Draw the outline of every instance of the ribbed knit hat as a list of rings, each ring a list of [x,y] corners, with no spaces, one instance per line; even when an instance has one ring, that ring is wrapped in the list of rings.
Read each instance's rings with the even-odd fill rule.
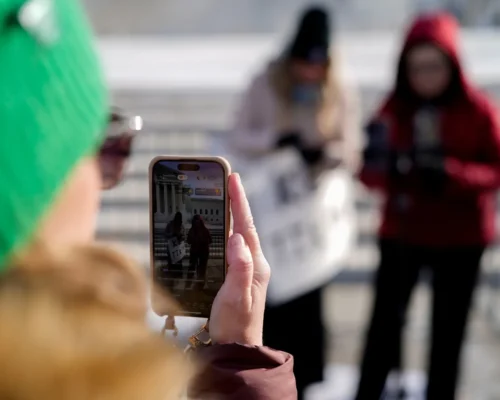
[[[109,112],[108,97],[89,27],[79,4],[74,0],[0,0],[0,218],[0,269],[5,265],[6,257],[27,243],[36,230],[41,218],[50,208],[72,170],[81,158],[96,151],[102,139]],[[79,211],[76,203],[75,212]]]
[[[302,16],[295,36],[289,48],[288,55],[291,58],[303,60],[309,62],[323,62],[328,61],[330,40],[330,22],[326,10],[318,7],[313,7],[306,10]]]

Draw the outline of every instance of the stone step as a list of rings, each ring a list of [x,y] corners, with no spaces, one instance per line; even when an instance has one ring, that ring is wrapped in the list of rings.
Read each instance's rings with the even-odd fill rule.
[[[297,15],[302,9],[310,4],[310,0],[274,0],[270,2],[263,0],[238,0],[238,4],[231,0],[154,0],[145,0],[139,3],[133,0],[120,0],[119,7],[114,1],[84,0],[92,21],[99,34],[180,35],[208,35],[223,34],[283,32],[291,29],[296,22]],[[409,0],[382,0],[374,4],[368,0],[324,0],[322,4],[335,12],[335,25],[337,29],[347,30],[400,29],[414,8],[414,4]],[[116,18],[116,7],[120,8],[120,18]]]
[[[374,239],[372,242],[356,246],[349,257],[345,260],[345,264],[340,270],[340,281],[353,282],[366,282],[373,272],[378,264],[379,258],[378,250]],[[147,231],[143,231],[143,240],[124,241],[119,238],[102,237],[98,235],[98,239],[120,249],[133,258],[145,267],[149,266],[150,260],[149,235]],[[483,260],[483,272],[492,277],[497,276],[497,268],[500,264],[500,246],[496,245],[488,250]]]
[[[229,91],[236,93],[244,89],[253,74],[271,58],[280,53],[283,44],[277,35],[250,35],[238,36],[226,35],[222,36],[173,37],[158,38],[143,36],[117,36],[102,38],[98,42],[106,75],[112,88],[118,90],[162,91],[166,90],[183,91]],[[386,91],[394,82],[394,67],[401,48],[401,35],[391,31],[381,32],[339,34],[337,40],[337,49],[340,73],[343,79],[359,87],[375,87]],[[483,85],[499,84],[500,79],[499,68],[500,58],[495,50],[500,34],[493,30],[469,30],[465,29],[461,31],[462,57],[469,76],[476,82]]]
[[[149,219],[149,212],[148,203],[144,203],[142,207],[138,208],[133,211],[123,211],[116,207],[105,208],[100,214],[98,220],[98,229],[101,237],[114,238],[121,238],[128,241],[148,239]],[[356,221],[361,241],[373,240],[373,236],[376,231],[379,224],[379,214],[376,209],[360,209],[356,217]]]
[[[210,135],[207,134],[207,130],[169,130],[162,131],[145,131],[138,134],[134,141],[133,154],[130,161],[129,168],[129,172],[146,171],[150,160],[157,155],[181,154],[184,153],[194,154],[207,153],[210,149],[211,144]]]
[[[135,237],[133,241],[120,240],[123,238],[117,237],[113,238],[104,236],[98,233],[98,239],[103,242],[109,244],[122,250],[127,254],[132,257],[142,265],[147,266],[150,264],[149,235],[147,231],[142,231],[143,240],[137,240]],[[371,272],[378,262],[378,251],[375,245],[365,245],[363,246],[358,246],[351,256],[346,260],[345,269]],[[500,248],[498,257],[500,258]]]
[[[232,127],[235,111],[239,102],[239,94],[234,92],[204,91],[194,93],[163,91],[156,92],[147,90],[140,91],[119,91],[115,93],[114,104],[131,113],[142,116],[145,122],[143,136],[144,148],[138,147],[138,151],[145,151],[151,148],[151,143],[157,144],[148,135],[159,136],[167,135],[183,137],[192,135],[199,136],[208,132],[227,132]],[[381,102],[385,92],[379,88],[367,87],[359,87],[360,110],[362,117],[362,121],[366,121]],[[500,100],[500,86],[493,83],[484,87],[488,92]]]

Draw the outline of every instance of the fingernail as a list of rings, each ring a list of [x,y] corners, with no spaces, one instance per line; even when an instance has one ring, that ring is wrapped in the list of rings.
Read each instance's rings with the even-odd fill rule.
[[[239,249],[244,247],[245,245],[244,239],[242,235],[238,233],[234,233],[229,239],[229,247],[233,249]]]

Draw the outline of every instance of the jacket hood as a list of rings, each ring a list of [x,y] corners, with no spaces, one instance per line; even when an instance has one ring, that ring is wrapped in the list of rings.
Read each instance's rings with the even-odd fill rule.
[[[443,12],[423,14],[414,21],[407,33],[403,48],[401,52],[398,64],[397,77],[394,92],[395,95],[407,95],[410,90],[407,81],[405,63],[406,56],[411,49],[420,44],[430,44],[435,46],[441,50],[447,55],[454,70],[454,75],[452,83],[459,94],[466,96],[469,90],[469,85],[464,75],[460,59],[458,47],[459,39],[459,25],[456,19],[450,14]]]

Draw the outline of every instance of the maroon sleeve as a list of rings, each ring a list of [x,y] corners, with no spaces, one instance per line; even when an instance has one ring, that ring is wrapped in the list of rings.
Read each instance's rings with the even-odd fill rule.
[[[445,166],[452,189],[472,191],[486,191],[497,190],[500,186],[500,124],[498,118],[498,112],[491,103],[486,103],[485,108],[485,113],[483,120],[478,132],[481,135],[483,159],[481,162],[465,161],[450,157],[446,157]]]
[[[370,189],[382,191],[386,191],[387,187],[387,174],[382,172],[370,171],[363,165],[363,166],[359,174],[359,179],[364,185]]]
[[[293,357],[288,354],[265,347],[247,346],[235,344],[217,345],[201,349],[198,354],[204,367],[197,375],[193,381],[189,391],[190,398],[197,399],[244,400],[295,400],[297,396],[295,378],[293,372]]]

